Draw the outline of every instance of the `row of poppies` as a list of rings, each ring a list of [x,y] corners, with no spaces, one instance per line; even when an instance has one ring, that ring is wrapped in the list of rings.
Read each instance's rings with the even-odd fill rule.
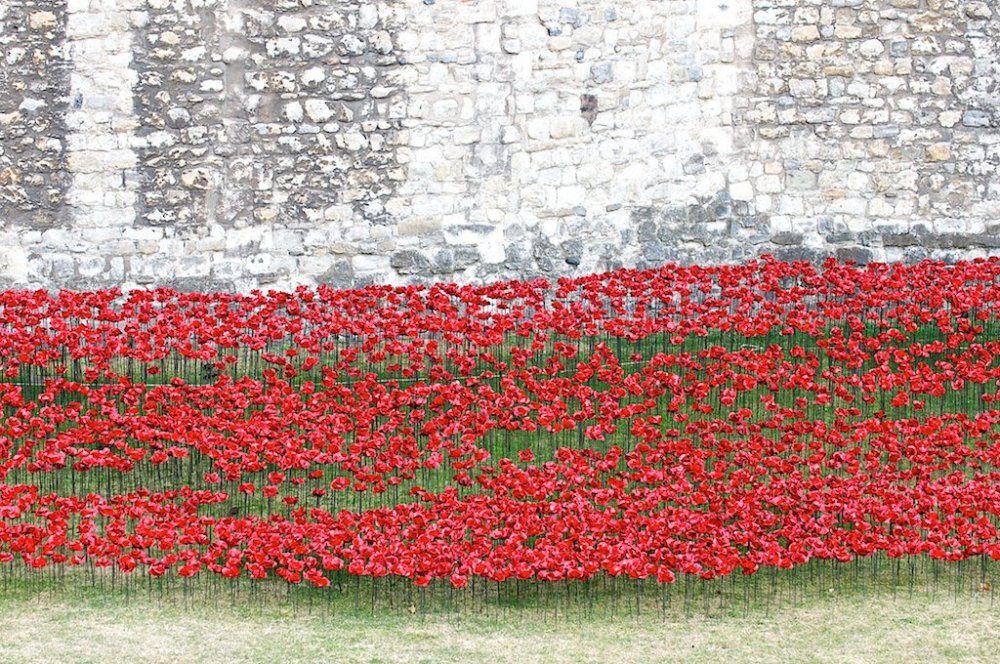
[[[330,572],[429,579],[588,578],[600,572],[670,580],[677,571],[710,577],[881,551],[956,559],[1000,553],[995,526],[1000,372],[996,318],[1000,261],[858,267],[829,262],[820,268],[765,259],[741,266],[620,271],[578,279],[337,291],[323,288],[292,293],[184,294],[168,290],[82,293],[7,292],[0,294],[0,408],[0,560],[20,560],[32,567],[74,563],[190,575],[202,570],[327,584]]]

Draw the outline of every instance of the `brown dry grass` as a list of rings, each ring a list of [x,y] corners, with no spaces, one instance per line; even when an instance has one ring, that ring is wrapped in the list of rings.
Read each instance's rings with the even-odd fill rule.
[[[459,615],[426,617],[318,615],[271,606],[255,612],[233,607],[186,610],[148,598],[132,599],[129,604],[44,597],[7,598],[0,603],[0,661],[6,664],[56,662],[230,663],[241,662],[644,662],[995,662],[1000,652],[1000,609],[987,600],[944,595],[933,599],[923,594],[910,598],[825,598],[751,617],[630,618],[542,621],[535,615],[512,614],[504,621]]]

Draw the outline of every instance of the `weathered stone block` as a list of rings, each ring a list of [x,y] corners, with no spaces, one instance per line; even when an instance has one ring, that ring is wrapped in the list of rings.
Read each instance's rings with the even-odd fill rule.
[[[410,275],[428,273],[432,265],[431,260],[421,252],[412,250],[398,252],[392,255],[390,264],[399,274]]]

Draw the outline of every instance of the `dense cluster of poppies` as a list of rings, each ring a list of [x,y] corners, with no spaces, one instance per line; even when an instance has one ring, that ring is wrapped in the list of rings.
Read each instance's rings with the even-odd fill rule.
[[[196,294],[171,291],[0,292],[0,562],[36,568],[64,565],[186,576],[204,573],[325,585],[336,575],[403,576],[422,586],[441,578],[460,588],[472,578],[559,580],[624,575],[670,582],[680,573],[710,578],[826,559],[845,561],[877,552],[951,560],[1000,555],[1000,260],[858,267],[831,261],[821,267],[764,259],[737,266],[623,270],[580,278],[492,284],[299,290],[292,293]]]

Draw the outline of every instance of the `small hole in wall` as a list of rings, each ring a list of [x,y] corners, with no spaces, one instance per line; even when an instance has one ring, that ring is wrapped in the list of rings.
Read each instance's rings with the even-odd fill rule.
[[[580,108],[582,116],[592,125],[598,113],[598,98],[594,95],[585,93],[581,95],[581,101]]]

